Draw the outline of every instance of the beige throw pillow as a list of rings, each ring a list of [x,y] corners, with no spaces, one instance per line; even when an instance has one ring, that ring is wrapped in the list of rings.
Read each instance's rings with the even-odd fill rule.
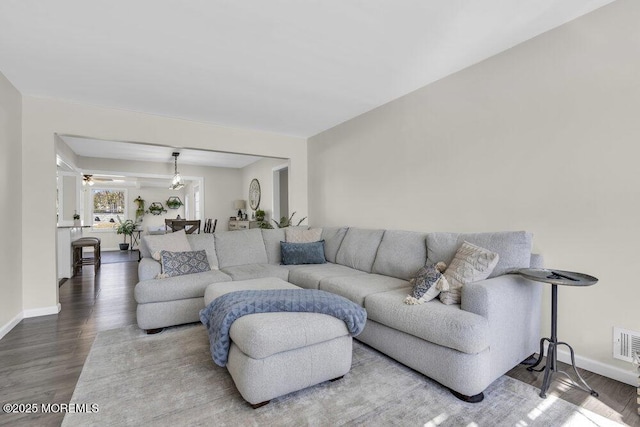
[[[188,252],[192,250],[187,238],[184,230],[178,230],[180,231],[162,235],[148,235],[143,237],[149,251],[153,259],[160,261],[161,257],[159,253],[163,250],[171,252]]]
[[[461,303],[461,290],[464,285],[488,278],[491,273],[499,261],[499,255],[486,249],[473,245],[465,240],[456,253],[448,268],[443,273],[449,285],[449,289],[442,289],[439,297],[442,303],[449,305]]]
[[[291,228],[285,228],[285,241],[289,243],[309,243],[316,242],[321,240],[322,230],[321,228],[313,229]]]

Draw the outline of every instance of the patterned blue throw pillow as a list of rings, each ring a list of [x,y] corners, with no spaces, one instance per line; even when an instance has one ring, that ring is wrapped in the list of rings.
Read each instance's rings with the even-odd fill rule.
[[[428,264],[417,271],[416,277],[410,280],[410,283],[413,287],[411,294],[406,297],[404,304],[415,305],[430,301],[439,295],[440,291],[444,288],[448,288],[448,284],[446,284],[446,279],[442,273],[446,268],[446,264],[440,262],[436,264]]]
[[[326,263],[324,251],[324,240],[308,243],[301,243],[281,242],[282,265],[314,264],[322,264]]]
[[[161,253],[162,277],[170,277],[196,273],[210,271],[210,267],[205,250],[182,252],[172,252],[162,250]]]

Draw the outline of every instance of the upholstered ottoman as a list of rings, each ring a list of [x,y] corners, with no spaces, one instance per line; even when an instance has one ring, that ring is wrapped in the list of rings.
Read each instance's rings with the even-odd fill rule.
[[[271,399],[327,381],[340,378],[350,370],[352,358],[352,338],[343,321],[331,316],[317,313],[280,312],[251,314],[241,317],[234,322],[230,330],[231,345],[226,366],[242,397],[255,408],[268,403]],[[283,289],[295,289],[299,288],[278,278],[263,278],[250,280],[211,284],[206,290],[204,298],[206,306],[217,297],[230,292],[242,290]]]

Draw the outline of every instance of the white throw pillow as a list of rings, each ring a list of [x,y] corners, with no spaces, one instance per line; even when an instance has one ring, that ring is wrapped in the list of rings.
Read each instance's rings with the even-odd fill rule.
[[[321,240],[322,230],[321,228],[313,229],[291,228],[285,228],[285,241],[289,243],[309,243],[316,242]]]
[[[149,251],[153,259],[160,261],[160,252],[163,250],[171,252],[190,252],[192,249],[188,241],[184,230],[179,230],[179,231],[163,235],[148,235],[143,237]]]
[[[491,273],[499,261],[499,255],[486,249],[473,245],[465,240],[456,253],[448,268],[443,273],[449,285],[448,290],[442,287],[439,297],[444,304],[460,304],[461,300],[461,290],[464,285],[488,278]]]

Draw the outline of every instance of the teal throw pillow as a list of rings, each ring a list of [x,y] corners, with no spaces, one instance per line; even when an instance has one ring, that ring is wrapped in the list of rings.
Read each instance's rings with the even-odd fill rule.
[[[310,243],[300,243],[280,242],[281,246],[282,264],[287,265],[314,264],[322,264],[326,263],[324,251],[324,240]]]

